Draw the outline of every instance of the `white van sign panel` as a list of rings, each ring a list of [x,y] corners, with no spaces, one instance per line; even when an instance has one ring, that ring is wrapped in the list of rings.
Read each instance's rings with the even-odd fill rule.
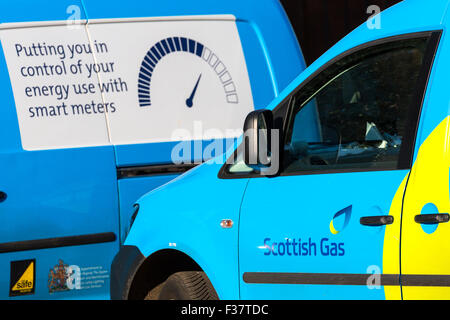
[[[191,136],[199,122],[209,138],[237,137],[247,114],[253,110],[253,100],[244,56],[235,20],[203,20],[135,21],[111,20],[91,21],[86,25],[75,29],[64,26],[31,27],[0,30],[0,36],[11,79],[24,149],[31,150],[93,146],[176,141],[201,137]]]
[[[91,82],[98,87],[98,82],[91,81],[87,76],[87,66],[94,64],[93,55],[85,50],[89,47],[89,41],[84,28],[75,29],[69,29],[63,26],[24,28],[0,30],[0,36],[7,64],[15,100],[23,148],[27,150],[35,150],[102,145],[109,144],[105,118],[104,114],[89,110],[87,106],[93,104],[96,108],[103,102],[101,96],[97,90],[85,93],[78,92],[78,87]],[[76,45],[79,49],[75,50]]]

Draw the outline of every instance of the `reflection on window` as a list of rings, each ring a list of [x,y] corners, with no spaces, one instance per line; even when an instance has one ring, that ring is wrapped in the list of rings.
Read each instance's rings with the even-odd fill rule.
[[[398,161],[403,138],[408,132],[409,111],[413,103],[422,66],[427,39],[417,39],[401,41],[401,47],[391,48],[378,53],[362,57],[355,53],[355,60],[347,62],[347,66],[337,64],[335,73],[331,75],[329,69],[326,80],[314,81],[301,90],[294,99],[294,114],[292,123],[289,128],[284,158],[285,172],[343,169],[376,168],[396,168]]]

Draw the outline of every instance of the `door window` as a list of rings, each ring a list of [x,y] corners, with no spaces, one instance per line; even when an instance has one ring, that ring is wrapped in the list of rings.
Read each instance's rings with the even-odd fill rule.
[[[416,93],[424,91],[425,81],[422,81],[422,71],[429,37],[388,42],[349,55],[327,68],[300,90],[293,98],[293,106],[285,141],[284,160],[285,173],[325,170],[400,169],[404,166],[409,166],[412,149],[422,95]]]

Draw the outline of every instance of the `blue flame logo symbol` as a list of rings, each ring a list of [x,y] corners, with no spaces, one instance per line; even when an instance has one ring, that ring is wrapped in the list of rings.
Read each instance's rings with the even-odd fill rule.
[[[345,229],[345,228],[348,224],[351,217],[352,209],[352,205],[349,206],[337,212],[330,223],[330,230],[332,234],[337,234]]]

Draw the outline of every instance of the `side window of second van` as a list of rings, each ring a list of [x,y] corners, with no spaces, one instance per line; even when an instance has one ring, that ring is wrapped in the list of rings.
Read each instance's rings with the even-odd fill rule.
[[[410,149],[416,129],[419,102],[415,101],[417,90],[424,90],[421,75],[429,37],[401,40],[382,44],[358,51],[332,64],[311,81],[294,96],[291,120],[287,131],[284,161],[285,173],[325,170],[387,169],[398,169],[405,163],[404,159],[410,156]]]

